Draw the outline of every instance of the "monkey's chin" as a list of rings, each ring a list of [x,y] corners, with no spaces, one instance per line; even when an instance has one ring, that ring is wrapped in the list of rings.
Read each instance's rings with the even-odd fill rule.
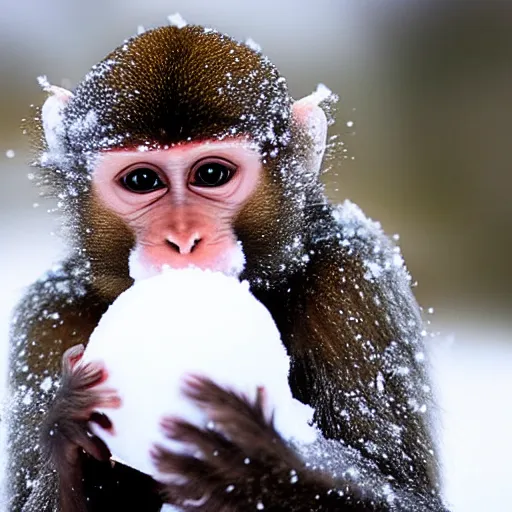
[[[145,248],[138,245],[131,252],[129,258],[129,267],[130,277],[135,281],[152,277],[159,274],[166,269],[172,268],[174,269],[197,268],[219,272],[231,277],[239,277],[245,267],[245,255],[244,255],[241,242],[237,242],[220,256],[214,259],[192,261],[185,258],[175,259],[156,257],[152,257]]]

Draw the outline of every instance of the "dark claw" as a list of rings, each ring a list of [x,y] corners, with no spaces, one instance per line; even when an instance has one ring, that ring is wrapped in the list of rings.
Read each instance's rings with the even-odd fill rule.
[[[97,424],[102,428],[106,430],[112,430],[113,425],[109,418],[104,414],[96,411],[92,413],[89,421],[93,422]]]

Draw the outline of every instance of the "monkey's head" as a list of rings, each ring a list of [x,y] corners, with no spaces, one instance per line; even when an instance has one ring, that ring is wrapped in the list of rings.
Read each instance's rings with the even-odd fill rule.
[[[308,207],[322,199],[318,176],[325,145],[327,119],[317,103],[322,99],[318,93],[297,102],[290,97],[285,81],[266,57],[222,34],[200,27],[161,27],[130,39],[93,67],[73,92],[46,84],[50,95],[43,106],[41,119],[46,146],[39,161],[44,174],[68,215],[78,253],[90,263],[92,281],[101,293],[114,297],[130,284],[129,258],[132,274],[152,274],[165,265],[179,268],[191,265],[231,273],[241,273],[255,285],[281,280],[304,264],[307,259],[303,247],[307,237]]]

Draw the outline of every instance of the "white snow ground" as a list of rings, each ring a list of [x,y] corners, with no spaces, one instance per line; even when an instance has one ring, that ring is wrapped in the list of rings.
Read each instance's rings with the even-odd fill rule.
[[[512,397],[512,328],[501,328],[490,323],[469,324],[461,320],[446,326],[434,352],[435,379],[441,404],[441,449],[444,461],[445,479],[445,495],[454,512],[501,512],[512,511],[512,505],[507,509],[504,503],[510,503],[510,462],[512,458]],[[49,237],[48,218],[38,221],[35,216],[29,222],[13,224],[10,220],[0,219],[2,226],[0,233],[0,262],[2,286],[0,296],[0,384],[5,381],[7,336],[9,311],[26,286],[44,272],[57,257],[61,250],[58,241]],[[454,333],[454,342],[446,341],[448,335]],[[0,450],[0,462],[5,460],[4,452]],[[30,225],[30,237],[26,234]]]

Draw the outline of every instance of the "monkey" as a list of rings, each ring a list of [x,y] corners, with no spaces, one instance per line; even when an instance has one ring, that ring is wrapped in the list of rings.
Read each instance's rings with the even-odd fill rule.
[[[320,178],[328,128],[324,101],[314,95],[295,101],[278,69],[263,54],[215,30],[188,25],[156,28],[129,39],[94,66],[72,92],[42,82],[49,94],[31,129],[39,143],[35,164],[41,185],[57,198],[70,248],[69,255],[30,288],[14,313],[10,350],[9,508],[13,511],[46,511],[159,510],[165,502],[189,510],[238,512],[252,509],[278,511],[444,511],[433,430],[434,401],[428,376],[422,319],[401,254],[377,225],[349,201],[337,206],[328,201]],[[195,456],[174,453],[158,445],[151,454],[162,473],[180,478],[158,481],[111,459],[109,449],[89,430],[89,421],[110,429],[109,417],[96,414],[95,408],[120,406],[116,390],[98,391],[98,383],[108,381],[108,371],[98,363],[78,364],[89,336],[110,304],[138,278],[156,274],[166,265],[176,268],[191,266],[227,273],[249,282],[251,292],[272,314],[290,359],[289,385],[295,398],[312,407],[320,438],[312,448],[295,446],[282,440],[264,409],[264,389],[254,402],[201,376],[191,376],[183,390],[213,422],[201,430],[176,418],[162,418],[162,429],[169,438],[181,440],[197,448]]]

